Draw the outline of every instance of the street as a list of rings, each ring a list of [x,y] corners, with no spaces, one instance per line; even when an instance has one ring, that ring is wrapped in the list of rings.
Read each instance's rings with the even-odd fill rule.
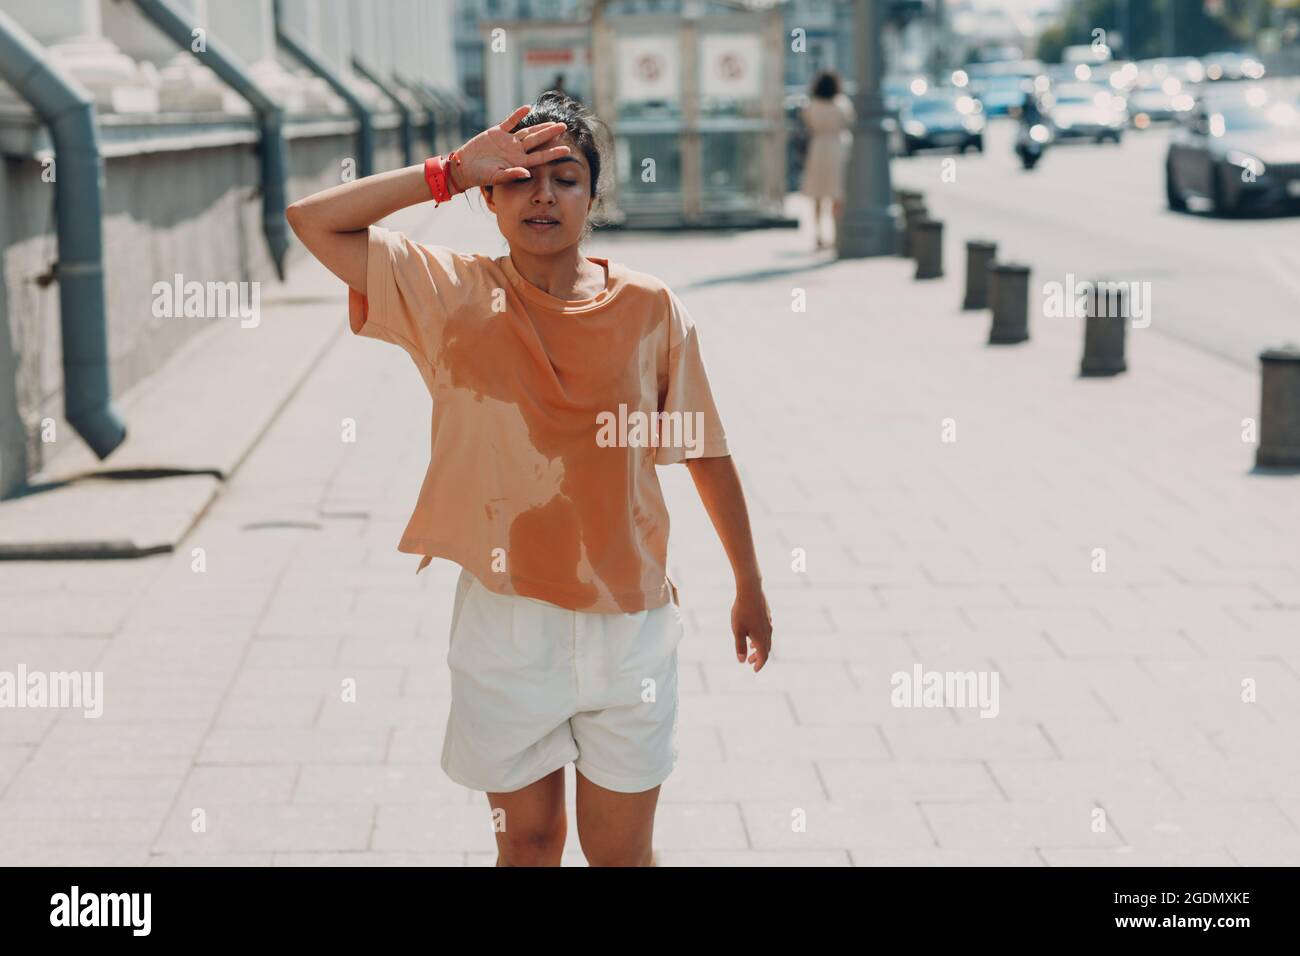
[[[1152,283],[1152,331],[1170,335],[1248,367],[1255,367],[1260,350],[1287,341],[1300,341],[1300,216],[1283,216],[1223,219],[1206,212],[1175,213],[1166,208],[1163,172],[1169,129],[1127,130],[1120,145],[1071,144],[1051,147],[1036,170],[1025,172],[1012,152],[1015,124],[1006,120],[992,122],[985,133],[985,154],[929,152],[893,160],[894,186],[924,190],[931,215],[945,222],[945,261],[950,272],[964,269],[964,241],[984,237],[998,241],[998,258],[1031,265],[1031,321],[1039,315],[1035,308],[1045,282],[1103,278]]]

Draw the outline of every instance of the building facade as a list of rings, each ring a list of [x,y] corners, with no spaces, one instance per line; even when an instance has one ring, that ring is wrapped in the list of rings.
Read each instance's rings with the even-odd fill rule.
[[[0,0],[0,32],[34,50],[65,86],[93,100],[102,176],[102,217],[76,227],[99,230],[102,249],[102,315],[76,316],[107,334],[106,376],[116,397],[141,383],[208,327],[204,322],[157,316],[155,285],[176,275],[230,283],[278,283],[285,263],[267,224],[267,121],[244,96],[210,69],[201,56],[216,48],[282,112],[283,180],[279,185],[284,203],[360,174],[362,110],[370,117],[374,171],[401,166],[408,144],[422,156],[463,142],[450,0],[176,0],[169,5],[181,13],[190,43],[184,47],[130,0]],[[65,418],[66,352],[77,352],[84,343],[63,340],[76,325],[63,322],[60,286],[69,268],[59,260],[63,236],[54,215],[60,188],[68,181],[49,129],[24,92],[2,81],[26,82],[0,68],[0,382],[0,498],[18,493],[77,432]],[[286,35],[306,51],[315,69],[288,49]],[[323,74],[346,87],[347,99]]]

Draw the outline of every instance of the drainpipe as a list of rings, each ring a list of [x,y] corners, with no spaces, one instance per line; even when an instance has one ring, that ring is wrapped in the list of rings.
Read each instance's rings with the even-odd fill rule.
[[[281,45],[313,73],[326,81],[333,91],[346,102],[358,121],[358,177],[369,177],[374,171],[374,128],[372,112],[355,91],[336,73],[309,49],[306,43],[292,33],[284,24],[281,0],[274,0],[274,15],[276,38]]]
[[[48,127],[55,151],[55,198],[58,257],[55,273],[59,288],[65,419],[101,461],[124,441],[127,428],[111,398],[107,322],[102,253],[102,189],[104,165],[99,149],[93,98],[51,62],[46,52],[7,14],[0,10],[0,75],[32,108]]]
[[[401,145],[403,156],[403,165],[408,166],[414,164],[413,129],[410,110],[395,93],[391,86],[381,79],[377,72],[371,69],[359,58],[354,56],[351,61],[354,69],[364,78],[381,90],[388,99],[394,104],[402,119],[401,130]]]
[[[287,148],[283,132],[283,110],[249,75],[243,65],[209,31],[205,50],[194,50],[191,45],[196,27],[167,0],[135,0],[136,5],[149,20],[184,50],[188,50],[250,104],[259,117],[261,137],[260,147],[263,231],[279,278],[284,280],[286,256],[289,247],[288,226],[285,217],[288,164]]]

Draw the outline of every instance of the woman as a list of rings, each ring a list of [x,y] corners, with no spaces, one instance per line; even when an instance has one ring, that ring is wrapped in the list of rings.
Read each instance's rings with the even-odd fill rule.
[[[308,249],[348,286],[351,331],[400,346],[412,357],[434,399],[430,465],[398,550],[449,559],[463,566],[453,607],[448,659],[453,697],[440,764],[451,779],[486,793],[494,813],[499,865],[559,865],[566,835],[564,766],[576,763],[578,832],[590,865],[654,865],[652,833],[659,788],[676,761],[677,645],[684,632],[675,588],[665,574],[668,520],[654,465],[685,461],[733,568],[737,591],[731,617],[737,660],[760,670],[770,654],[771,626],[741,487],[710,391],[694,322],[676,295],[657,279],[609,260],[581,255],[605,160],[583,108],[563,93],[551,91],[446,156],[324,190],[290,206],[287,219]],[[399,208],[479,188],[510,250],[496,259],[423,244],[373,224]]]
[[[810,138],[803,174],[802,192],[814,200],[813,229],[816,249],[835,246],[838,242],[838,231],[843,209],[845,169],[852,136],[850,130],[856,117],[852,104],[842,92],[838,74],[831,70],[823,70],[815,78],[811,88],[811,99],[800,113]],[[828,243],[823,243],[821,236],[823,200],[831,200],[833,220],[833,239]]]

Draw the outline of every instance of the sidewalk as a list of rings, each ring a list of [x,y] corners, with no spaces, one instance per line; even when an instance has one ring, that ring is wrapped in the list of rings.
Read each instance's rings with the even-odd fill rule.
[[[1300,478],[1250,476],[1254,447],[1241,442],[1242,419],[1258,415],[1258,377],[1160,336],[1163,314],[1129,336],[1129,373],[1113,380],[1077,379],[1082,320],[1032,320],[1034,340],[1019,347],[986,348],[987,313],[962,313],[959,263],[944,280],[916,283],[903,259],[830,262],[812,255],[808,230],[674,236],[598,233],[588,251],[664,277],[696,316],[720,409],[747,488],[776,630],[774,658],[758,676],[735,662],[727,623],[732,595],[726,562],[684,468],[659,469],[673,520],[670,572],[679,585],[690,631],[681,648],[680,764],[663,789],[655,834],[661,865],[1119,865],[1300,864],[1300,510]],[[446,639],[456,567],[439,560],[416,578],[418,558],[395,550],[427,462],[428,394],[402,351],[348,335],[337,339],[175,554],[131,561],[0,563],[0,670],[103,670],[106,704],[101,719],[47,709],[0,710],[0,864],[493,864],[495,853],[485,798],[451,783],[437,765],[447,711]],[[892,707],[891,675],[925,669],[998,673],[1000,710]],[[429,216],[390,219],[420,239],[495,254],[505,251],[488,215],[457,202]],[[583,863],[571,812],[566,864]],[[356,443],[340,440],[342,419],[356,420]],[[341,684],[355,679],[357,703],[340,702]],[[346,323],[343,307],[320,312],[322,323]],[[793,549],[806,553],[807,572],[792,571]],[[1243,703],[1243,681],[1253,681],[1257,702]],[[200,547],[207,572],[190,570]]]

